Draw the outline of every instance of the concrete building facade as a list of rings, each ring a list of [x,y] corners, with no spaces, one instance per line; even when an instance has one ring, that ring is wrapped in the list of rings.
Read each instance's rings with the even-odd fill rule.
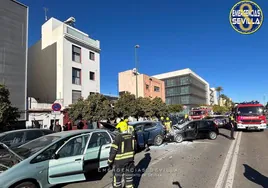
[[[210,105],[218,105],[217,92],[215,88],[210,88]]]
[[[209,104],[210,100],[209,83],[195,73],[191,70],[187,68],[187,69],[180,70],[161,74],[152,76],[165,82],[165,91],[166,103],[169,104],[181,104],[186,106],[188,110],[192,107],[194,107],[201,104]]]
[[[20,124],[24,124],[27,119],[27,60],[28,38],[28,7],[16,1],[10,0],[1,0],[0,11],[0,83],[5,85],[10,92],[10,98],[12,105],[18,108],[20,112],[20,119],[19,117]]]
[[[91,39],[87,34],[54,18],[51,18],[42,25],[42,39],[39,41],[29,49],[28,76],[29,97],[34,97],[39,103],[52,103],[57,100],[60,101],[64,108],[75,102],[81,97],[85,98],[92,93],[100,92],[100,41]]]
[[[154,98],[158,97],[162,99],[165,103],[165,86],[164,81],[162,81],[158,79],[144,74],[139,74],[138,72],[138,97],[145,97]],[[118,78],[118,82],[119,93],[129,92],[132,94],[136,95],[136,72],[132,70],[126,70],[128,71],[120,72]]]

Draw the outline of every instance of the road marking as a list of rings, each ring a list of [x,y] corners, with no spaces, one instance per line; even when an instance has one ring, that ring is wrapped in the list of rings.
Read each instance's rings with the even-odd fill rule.
[[[233,157],[229,171],[227,179],[225,188],[232,188],[233,186],[234,178],[236,167],[238,155],[240,143],[241,142],[242,132],[240,132],[240,135],[239,133],[237,140],[238,138],[237,142],[233,156]]]
[[[232,154],[234,149],[235,143],[236,145],[236,141],[237,140],[233,141],[232,142],[229,149],[225,160],[219,176],[217,182],[215,186],[215,188],[222,188],[224,184],[224,180],[226,175],[227,174],[229,165],[232,158]],[[235,138],[236,136],[238,134],[235,134]],[[239,131],[238,135],[240,133]]]

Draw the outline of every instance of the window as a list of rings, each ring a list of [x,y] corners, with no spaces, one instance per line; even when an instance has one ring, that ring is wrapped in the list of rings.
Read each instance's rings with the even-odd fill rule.
[[[95,58],[95,53],[91,52],[89,52],[89,56],[90,60],[93,60],[94,62]]]
[[[180,79],[180,85],[184,85],[189,84],[189,78],[187,77],[183,77],[181,78]]]
[[[70,140],[62,147],[58,153],[60,157],[61,158],[70,157],[74,156],[81,155],[83,154],[87,143],[88,137],[88,135],[86,135],[82,136],[76,137]]]
[[[81,85],[81,70],[76,68],[72,68],[72,84]]]
[[[80,99],[82,95],[81,96],[81,91],[79,91],[73,90],[72,93],[72,102],[73,104],[77,102],[78,100],[79,99]]]
[[[91,95],[95,94],[95,92],[90,92],[90,96]]]
[[[171,86],[175,86],[176,85],[176,81],[173,79],[169,79],[165,81],[167,82],[165,83],[167,87]]]
[[[11,147],[22,142],[24,142],[25,137],[24,136],[24,132],[16,132],[18,133],[13,133],[9,134],[6,136],[5,137],[2,141],[2,142],[8,146],[12,146]]]
[[[146,85],[146,89],[148,90],[149,89],[149,85],[147,83]]]
[[[37,130],[35,131],[27,131],[26,134],[26,141],[30,141],[40,137],[44,135],[43,134],[41,131]]]
[[[181,99],[181,103],[184,104],[188,104],[189,102],[189,96],[182,96]]]
[[[90,140],[88,145],[88,149],[102,146],[103,145],[111,143],[111,140],[108,134],[106,133],[100,132],[102,133],[93,133]]]
[[[81,63],[81,48],[76,46],[72,45],[72,61],[74,61],[80,63]]]
[[[95,73],[90,71],[89,75],[90,79],[91,80],[95,80]]]
[[[43,120],[34,120],[36,121],[32,121],[32,127],[39,128],[43,128]]]
[[[148,123],[144,125],[144,129],[146,129],[144,130],[152,128],[156,125],[154,123]]]
[[[181,90],[181,92],[179,93],[184,94],[189,94],[189,86],[185,86],[180,88]]]
[[[160,90],[161,89],[157,86],[154,86],[154,90],[155,92],[159,92]]]

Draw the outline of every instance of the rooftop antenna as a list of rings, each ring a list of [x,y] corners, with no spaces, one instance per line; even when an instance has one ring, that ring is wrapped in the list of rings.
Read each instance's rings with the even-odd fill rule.
[[[42,9],[44,9],[45,15],[45,21],[47,21],[48,20],[47,13],[49,9],[45,7]]]

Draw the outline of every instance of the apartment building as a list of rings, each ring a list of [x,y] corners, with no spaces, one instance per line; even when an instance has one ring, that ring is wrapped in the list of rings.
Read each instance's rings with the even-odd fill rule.
[[[71,18],[64,22],[58,20],[54,18],[51,18],[42,25],[42,38],[34,45],[29,49],[28,76],[29,97],[34,97],[39,103],[52,103],[55,101],[61,101],[64,108],[75,102],[81,97],[85,98],[92,93],[100,92],[100,42],[89,37],[89,35],[75,28],[69,24],[69,20],[76,20]]]
[[[210,105],[217,105],[218,104],[217,93],[216,89],[214,88],[210,88]]]
[[[128,71],[120,72],[118,78],[118,82],[119,94],[126,92],[130,92],[132,94],[136,95],[136,89],[138,89],[138,97],[146,97],[153,98],[158,97],[162,99],[165,103],[165,86],[164,81],[154,78],[144,74],[140,74],[135,72],[134,70],[126,70]],[[137,85],[136,82],[136,75],[137,74]]]
[[[12,105],[18,108],[20,112],[20,116],[19,120],[18,125],[25,126],[25,122],[27,119],[27,62],[28,36],[28,7],[16,1],[10,0],[1,0],[0,7],[0,83],[5,85],[9,89],[10,93],[10,98]]]
[[[152,76],[153,77],[161,80],[165,82],[165,91],[166,103],[169,104],[181,104],[186,106],[188,110],[192,107],[194,107],[201,104],[209,104],[210,98],[209,83],[202,78],[198,75],[188,68],[186,69],[180,70],[161,74]]]

